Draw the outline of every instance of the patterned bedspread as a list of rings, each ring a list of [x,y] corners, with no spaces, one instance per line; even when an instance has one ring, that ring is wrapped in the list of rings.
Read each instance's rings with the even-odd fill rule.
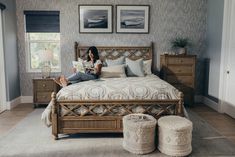
[[[67,86],[68,87],[63,88],[58,92],[57,97],[58,100],[114,100],[123,99],[127,100],[146,99],[178,99],[178,90],[168,83],[162,80],[155,75],[151,75],[146,77],[138,77],[116,78],[103,78],[96,80],[86,81],[71,85]]]
[[[168,99],[179,99],[179,91],[171,85],[161,79],[155,75],[151,75],[146,77],[138,77],[116,78],[103,78],[96,80],[86,81],[75,84],[62,88],[57,94],[57,100],[146,100],[155,99],[159,100]],[[47,126],[51,126],[51,116],[50,118],[52,107],[51,101],[45,110],[42,115],[42,119]],[[107,109],[98,106],[92,110],[98,114],[99,114],[105,111]],[[80,114],[86,113],[88,109],[79,108],[74,111]],[[140,112],[141,108],[135,106],[132,111],[136,113]],[[122,108],[117,108],[115,112],[122,115]],[[63,108],[60,114],[64,114]],[[158,112],[157,110],[152,112]]]

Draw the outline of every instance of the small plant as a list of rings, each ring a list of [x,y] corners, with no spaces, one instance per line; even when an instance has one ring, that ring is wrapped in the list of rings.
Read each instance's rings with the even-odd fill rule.
[[[188,38],[183,38],[177,37],[179,38],[176,38],[171,41],[172,47],[173,48],[185,48],[190,45],[190,42]]]

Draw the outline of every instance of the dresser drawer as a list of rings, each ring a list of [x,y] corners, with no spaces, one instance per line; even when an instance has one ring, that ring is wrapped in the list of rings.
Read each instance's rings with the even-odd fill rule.
[[[46,101],[46,103],[50,102],[51,98],[51,93],[53,92],[37,92],[35,96],[35,101],[38,103],[45,103]]]
[[[169,57],[168,60],[168,64],[194,64],[194,58],[189,58],[179,57],[175,58],[177,57]]]
[[[177,66],[169,65],[167,69],[167,73],[170,74],[187,74],[192,75],[193,71],[193,70],[192,66],[178,65]]]
[[[48,81],[41,80],[40,81],[36,81],[36,85],[35,88],[36,86],[35,90],[40,91],[53,91],[54,89],[54,83],[55,82],[51,81],[46,80]]]
[[[183,84],[183,86],[185,86],[194,87],[193,83],[194,81],[192,77],[193,76],[182,76],[172,75],[168,75],[167,78],[167,80],[165,81],[169,82],[169,83],[174,85],[175,84]]]

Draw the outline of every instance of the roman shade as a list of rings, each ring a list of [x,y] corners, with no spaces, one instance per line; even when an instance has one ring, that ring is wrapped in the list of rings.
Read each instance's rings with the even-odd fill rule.
[[[1,3],[0,3],[0,9],[3,10],[7,7],[3,4]]]
[[[60,32],[60,12],[58,11],[24,11],[25,16],[26,28],[26,32],[30,33],[37,32]]]

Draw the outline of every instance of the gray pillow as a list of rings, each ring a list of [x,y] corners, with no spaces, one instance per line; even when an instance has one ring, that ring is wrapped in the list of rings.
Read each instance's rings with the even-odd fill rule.
[[[135,60],[129,60],[131,59],[126,58],[125,62],[126,60],[127,75],[128,76],[137,76],[142,77],[144,76],[143,63],[143,59],[139,59],[134,61]]]
[[[111,66],[120,65],[124,64],[125,57],[123,56],[121,57],[120,57],[116,59],[112,60],[110,59],[106,59],[106,62],[107,66]]]

